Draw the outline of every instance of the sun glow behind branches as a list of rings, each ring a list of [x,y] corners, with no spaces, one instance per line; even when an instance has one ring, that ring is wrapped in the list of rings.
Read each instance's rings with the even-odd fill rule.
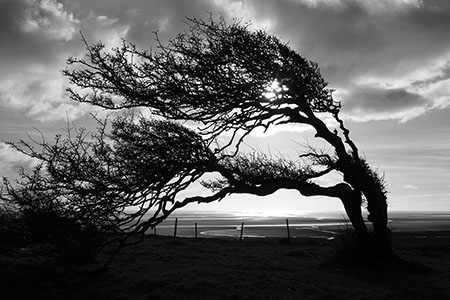
[[[265,98],[271,101],[274,101],[281,98],[282,97],[282,93],[287,91],[288,87],[284,85],[280,84],[280,82],[276,79],[273,80],[273,81],[268,84],[263,95]]]

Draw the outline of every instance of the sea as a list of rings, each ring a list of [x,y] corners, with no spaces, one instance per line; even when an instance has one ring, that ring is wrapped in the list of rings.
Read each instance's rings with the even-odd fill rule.
[[[304,237],[331,240],[344,231],[351,228],[351,224],[342,212],[327,212],[291,213],[271,215],[270,213],[240,212],[218,212],[196,211],[186,211],[173,214],[154,229],[148,231],[147,234],[152,234],[182,237],[188,237],[245,238],[269,238],[273,237],[284,238],[291,238]],[[390,212],[389,217],[389,226],[394,233],[413,234],[418,233],[417,238],[425,237],[450,238],[450,213],[434,212]]]

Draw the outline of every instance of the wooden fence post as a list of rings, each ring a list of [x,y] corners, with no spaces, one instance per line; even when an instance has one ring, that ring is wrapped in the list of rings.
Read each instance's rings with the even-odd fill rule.
[[[197,222],[195,222],[195,239],[197,239]]]
[[[176,238],[177,232],[177,228],[178,218],[175,219],[174,232],[174,238]]]
[[[287,233],[287,237],[289,243],[290,241],[290,231],[288,218],[286,218]]]
[[[243,221],[241,225],[240,238],[240,243],[242,241],[243,237],[244,222]]]

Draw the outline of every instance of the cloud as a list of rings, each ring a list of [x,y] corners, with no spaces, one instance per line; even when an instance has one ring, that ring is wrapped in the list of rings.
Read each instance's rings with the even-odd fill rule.
[[[44,36],[50,40],[54,39],[57,40],[70,41],[78,30],[79,20],[75,19],[73,13],[67,12],[64,9],[63,4],[59,3],[55,0],[43,0],[37,1],[30,0],[26,1],[29,6],[24,12],[21,27],[24,32],[33,33],[41,31]]]
[[[44,122],[65,119],[67,114],[73,118],[82,117],[87,111],[87,107],[70,101],[65,91],[68,85],[67,80],[63,78],[60,70],[64,69],[66,59],[71,56],[82,57],[86,51],[78,32],[82,31],[89,43],[104,42],[107,49],[118,46],[124,38],[142,47],[149,48],[154,42],[154,30],[160,29],[160,34],[163,39],[174,35],[184,27],[182,21],[186,15],[198,15],[199,11],[206,15],[206,11],[213,11],[212,6],[202,0],[194,1],[165,1],[161,0],[145,1],[141,0],[127,1],[112,0],[107,3],[99,0],[62,1],[52,0],[0,0],[0,65],[0,107],[21,112],[35,120]]]
[[[11,74],[8,78],[0,81],[0,106],[11,111],[23,111],[26,116],[41,122],[61,120],[65,120],[68,116],[72,120],[79,118],[89,111],[86,104],[81,104],[69,101],[68,96],[65,90],[67,86],[67,80],[59,73],[51,69],[49,70],[42,66],[38,66],[26,70],[20,71],[15,74]]]
[[[66,58],[72,53],[76,53],[81,47],[73,47],[74,39],[79,29],[80,22],[72,12],[68,12],[62,4],[54,0],[22,0],[14,1],[6,0],[0,2],[0,17],[1,21],[0,36],[2,40],[2,49],[0,57],[0,62],[5,68],[0,69],[0,107],[13,111],[21,111],[26,115],[40,121],[57,120],[65,117],[64,113],[55,113],[54,106],[58,107],[62,102],[69,101],[65,92],[67,84],[60,71],[64,66]]]
[[[367,88],[387,90],[381,93],[380,104],[374,104],[377,100],[371,97],[370,101],[373,119],[368,115],[363,121],[389,119],[406,120],[423,114],[431,110],[446,107],[449,99],[429,92],[433,86],[443,86],[445,78],[439,78],[448,68],[448,59],[450,55],[450,40],[445,38],[450,27],[450,5],[444,0],[427,1],[411,0],[384,0],[380,1],[358,0],[299,0],[273,1],[266,0],[252,1],[222,0],[216,2],[226,6],[233,5],[241,9],[227,10],[238,18],[240,16],[269,24],[268,31],[288,42],[290,46],[309,59],[318,62],[324,76],[330,83],[331,87],[343,93],[351,91],[355,93]],[[397,94],[399,101],[388,94],[396,89],[405,91],[415,106],[405,105],[403,114],[399,104],[406,95]],[[419,90],[416,84],[417,80],[423,83]],[[359,111],[355,110],[354,117],[359,117]],[[396,100],[386,103],[386,99]]]
[[[20,110],[37,120],[48,121],[59,117],[62,110],[70,110],[74,116],[81,116],[85,111],[69,101],[64,91],[68,83],[61,78],[60,70],[64,68],[66,58],[70,56],[83,56],[85,48],[78,35],[80,29],[91,44],[100,40],[109,48],[116,46],[125,38],[143,48],[155,47],[153,30],[158,30],[163,41],[184,29],[183,19],[187,16],[208,17],[207,12],[221,13],[230,18],[243,18],[243,21],[251,20],[254,28],[265,28],[271,33],[280,37],[308,59],[318,62],[325,77],[337,91],[336,95],[349,97],[343,99],[345,112],[355,119],[361,116],[361,111],[367,103],[367,114],[360,121],[391,119],[405,121],[435,109],[442,109],[449,106],[449,70],[450,40],[445,38],[450,27],[450,5],[444,0],[421,1],[417,0],[284,0],[280,1],[258,0],[171,1],[161,0],[134,0],[130,1],[110,0],[107,4],[102,0],[0,0],[0,64],[0,106]]]
[[[37,160],[17,151],[10,146],[4,143],[5,142],[0,142],[0,170],[2,174],[11,173],[20,167],[29,168],[36,164],[38,162]]]
[[[402,121],[406,121],[424,113],[427,108],[428,100],[418,94],[413,93],[401,88],[378,88],[368,85],[361,85],[355,87],[344,93],[338,93],[338,98],[342,98],[343,106],[343,112],[347,118],[356,121],[396,119]]]
[[[450,104],[450,61],[446,59],[440,62],[422,68],[418,68],[408,76],[394,80],[380,77],[376,78],[372,78],[368,77],[358,81],[348,87],[348,90],[342,89],[336,93],[338,99],[343,101],[344,111],[354,120],[364,121],[365,120],[377,120],[396,119],[400,121],[406,121],[432,111],[448,108]]]
[[[217,7],[212,1],[198,0],[182,1],[178,0],[132,0],[128,1],[116,0],[108,0],[107,4],[102,0],[72,0],[66,2],[66,6],[72,10],[77,12],[77,16],[82,20],[82,30],[89,39],[92,35],[92,41],[97,41],[99,36],[103,42],[109,39],[109,33],[99,35],[107,24],[106,20],[113,21],[109,25],[109,29],[117,28],[121,28],[122,33],[122,37],[134,43],[140,47],[146,47],[155,46],[154,39],[154,31],[158,31],[163,40],[173,36],[187,27],[182,23],[186,16],[207,17],[207,12],[217,12]],[[122,30],[126,28],[126,33]]]
[[[425,97],[432,100],[432,109],[444,109],[450,107],[450,78],[447,79],[441,80],[436,82],[432,82],[424,86],[421,90]]]
[[[54,0],[2,0],[0,3],[0,38],[2,42],[0,53],[1,62],[11,68],[15,69],[16,64],[23,66],[31,63],[52,64],[58,54],[67,49],[66,45],[75,37],[79,29],[80,21],[75,18],[74,14],[64,10],[64,6]]]
[[[311,8],[325,7],[341,11],[342,10],[347,9],[352,6],[358,6],[366,11],[371,14],[383,14],[397,12],[404,12],[412,9],[421,7],[423,4],[421,0],[379,0],[375,1],[367,0],[356,0],[352,1],[344,0],[289,0],[292,2],[302,3]]]
[[[314,130],[311,126],[303,124],[281,124],[283,125],[271,126],[266,130],[261,127],[254,130],[249,136],[254,137],[264,138],[268,138],[279,133],[286,133],[290,132],[295,133],[302,133]]]
[[[408,184],[404,184],[400,186],[404,189],[414,190],[418,190],[420,188],[414,185]]]

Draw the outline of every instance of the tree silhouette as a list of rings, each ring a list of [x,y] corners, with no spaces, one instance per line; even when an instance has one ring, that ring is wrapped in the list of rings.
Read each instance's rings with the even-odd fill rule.
[[[382,258],[397,258],[392,248],[387,220],[387,200],[384,181],[359,154],[358,149],[339,115],[341,104],[333,99],[331,90],[321,75],[318,65],[304,58],[277,38],[263,31],[254,31],[240,21],[228,23],[222,18],[216,20],[211,17],[207,21],[191,17],[186,20],[187,29],[164,44],[156,33],[157,50],[141,51],[135,45],[125,42],[119,47],[107,52],[103,43],[87,45],[86,58],[69,58],[69,67],[64,72],[76,89],[68,88],[72,99],[112,110],[148,107],[155,119],[120,117],[113,121],[111,133],[106,135],[106,123],[102,123],[98,132],[89,142],[81,132],[75,139],[75,145],[48,148],[45,155],[30,150],[27,144],[15,145],[18,149],[45,162],[56,187],[60,185],[78,200],[73,201],[89,211],[98,210],[102,220],[116,220],[115,227],[142,233],[155,226],[175,210],[192,202],[205,203],[220,200],[230,194],[241,193],[268,195],[280,189],[293,189],[305,196],[321,195],[339,198],[361,242],[368,247],[370,237],[362,215],[362,206],[365,202],[374,229],[377,255]],[[247,136],[257,128],[267,129],[284,124],[305,124],[315,129],[315,138],[323,140],[333,148],[332,153],[310,147],[295,160],[258,153],[243,153],[240,148]],[[341,176],[342,181],[334,186],[322,187],[313,180],[336,170]],[[211,191],[209,195],[184,196],[182,192],[198,180]],[[336,128],[328,128],[322,116],[331,116],[336,122]],[[207,173],[220,174],[219,178],[207,181],[201,179]],[[130,207],[139,208],[129,214],[126,209]],[[192,125],[196,130],[189,129],[182,124]],[[143,216],[150,213],[151,217],[144,220]],[[54,149],[55,157],[50,155]]]
[[[75,126],[68,126],[65,136],[57,135],[53,143],[47,142],[43,136],[41,141],[34,139],[30,142],[22,140],[17,143],[8,143],[15,149],[40,161],[30,174],[21,169],[20,180],[13,183],[5,177],[1,186],[0,200],[9,206],[9,211],[15,210],[42,236],[56,235],[53,227],[60,227],[61,221],[75,224],[74,235],[84,234],[86,228],[93,229],[97,235],[113,233],[112,237],[99,244],[92,255],[94,256],[107,245],[117,242],[122,246],[128,243],[128,239],[136,234],[142,238],[146,230],[157,225],[181,204],[175,202],[175,196],[196,181],[215,164],[215,157],[198,134],[175,122],[166,120],[145,119],[131,115],[118,116],[111,122],[95,118],[99,126],[96,132],[90,133]],[[69,232],[60,232],[61,235],[44,238],[45,242],[61,243],[62,235],[68,236]],[[38,220],[48,223],[43,227]]]

